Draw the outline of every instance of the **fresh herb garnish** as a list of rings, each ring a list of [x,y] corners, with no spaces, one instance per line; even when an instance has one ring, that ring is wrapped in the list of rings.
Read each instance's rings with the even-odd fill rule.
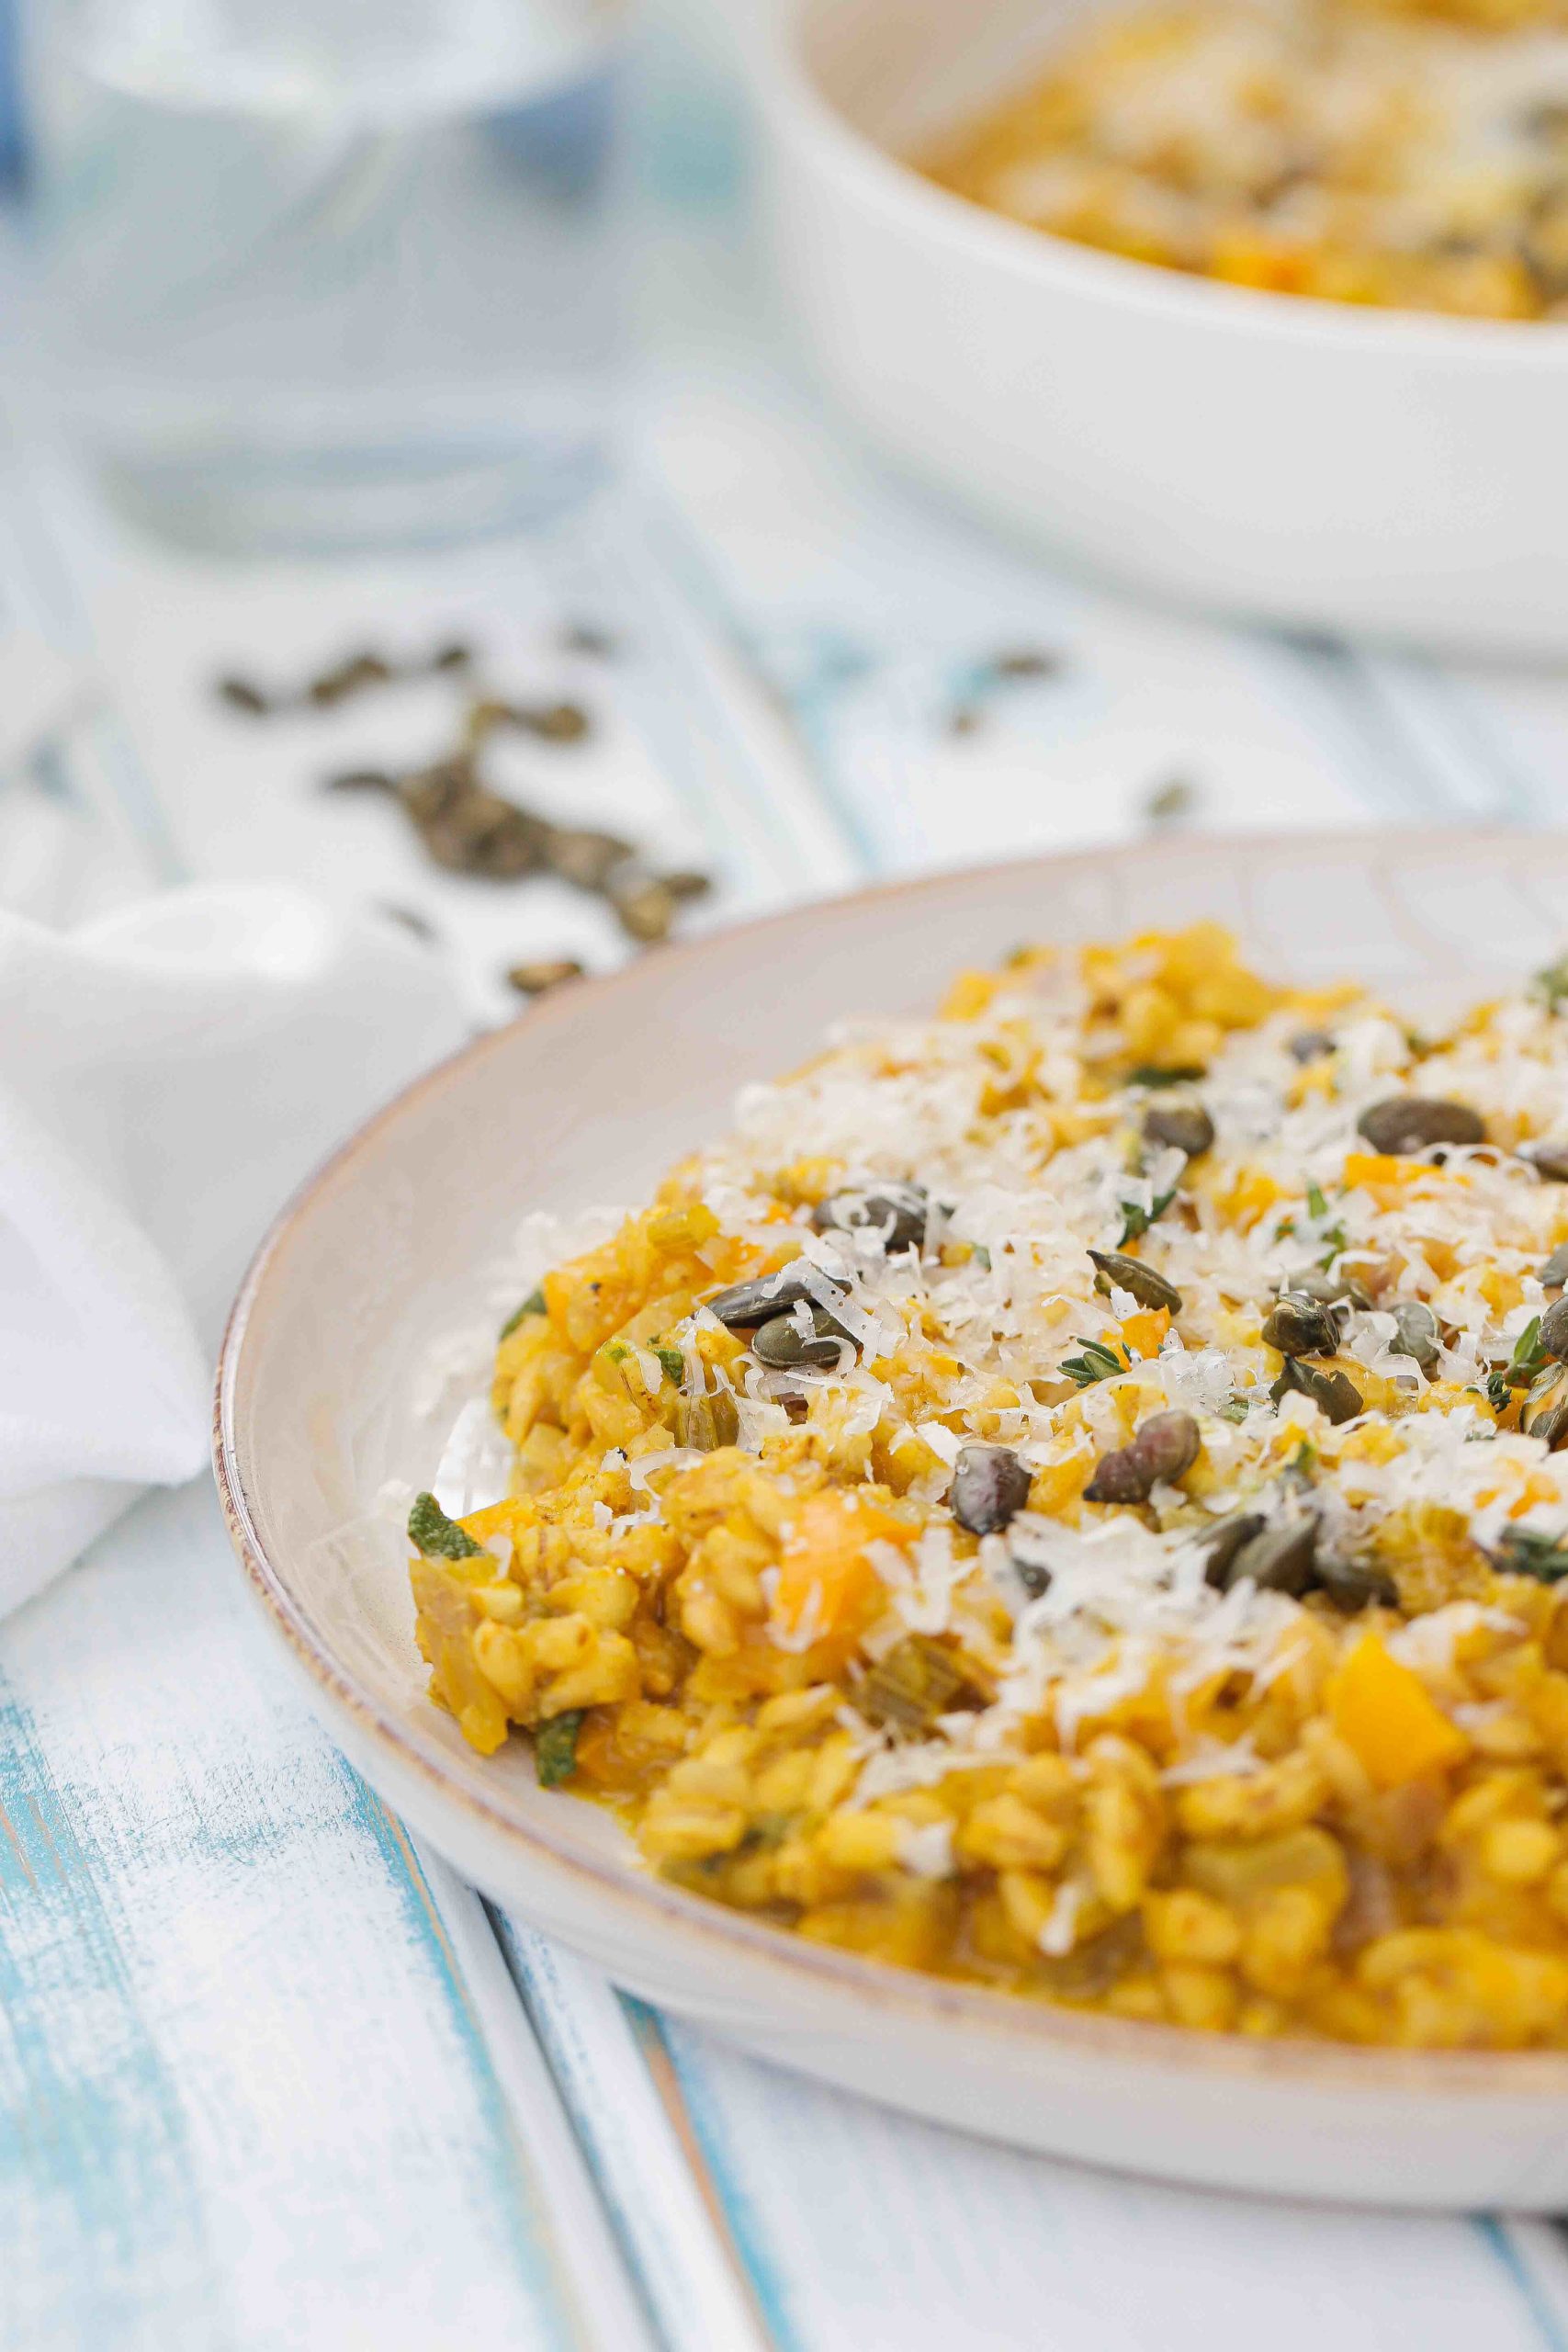
[[[1540,1344],[1540,1317],[1537,1316],[1529,1322],[1519,1335],[1507,1365],[1494,1371],[1487,1378],[1486,1396],[1495,1410],[1501,1411],[1507,1406],[1511,1390],[1529,1387],[1545,1368],[1550,1359]]]
[[[971,1261],[983,1271],[989,1272],[992,1268],[992,1260],[990,1250],[984,1245],[971,1244]]]
[[[1342,1219],[1327,1225],[1324,1221],[1329,1217],[1329,1203],[1316,1181],[1310,1181],[1307,1187],[1306,1203],[1309,1217],[1322,1228],[1318,1237],[1325,1252],[1320,1261],[1321,1267],[1325,1271],[1348,1245],[1348,1237]]]
[[[419,1493],[411,1510],[407,1525],[408,1538],[422,1555],[432,1558],[460,1559],[478,1555],[483,1548],[458,1524],[446,1514],[432,1493]]]
[[[1083,1355],[1065,1359],[1058,1369],[1080,1388],[1122,1374],[1129,1367],[1110,1347],[1100,1341],[1077,1335]]]
[[[1196,1081],[1206,1075],[1205,1065],[1185,1064],[1167,1067],[1145,1064],[1134,1067],[1128,1074],[1126,1083],[1151,1089],[1163,1089]]]
[[[1217,1408],[1219,1417],[1234,1423],[1244,1423],[1248,1418],[1250,1408],[1247,1398],[1238,1394],[1234,1394]]]
[[[1176,1197],[1176,1187],[1155,1196],[1146,1211],[1139,1204],[1125,1201],[1120,1204],[1123,1218],[1123,1225],[1116,1246],[1120,1249],[1146,1232]]]
[[[1534,974],[1530,984],[1531,989],[1544,1003],[1548,1011],[1554,1014],[1560,1012],[1568,997],[1568,954]]]
[[[1501,1572],[1526,1575],[1544,1583],[1555,1583],[1568,1577],[1568,1539],[1510,1527],[1502,1533],[1494,1557],[1495,1566]]]
[[[544,1315],[547,1310],[542,1287],[536,1287],[500,1329],[499,1339],[505,1340],[515,1330],[526,1317]]]
[[[655,1344],[650,1350],[671,1380],[679,1386],[683,1382],[685,1370],[685,1358],[681,1349]]]
[[[539,1726],[534,1737],[537,1784],[547,1789],[557,1787],[571,1777],[576,1770],[576,1747],[584,1713],[583,1709],[567,1711]]]

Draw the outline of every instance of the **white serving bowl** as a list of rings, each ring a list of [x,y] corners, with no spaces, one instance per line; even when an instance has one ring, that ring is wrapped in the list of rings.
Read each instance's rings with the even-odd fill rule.
[[[479,1885],[641,1993],[784,2062],[919,2113],[1028,2146],[1187,2180],[1388,2204],[1559,2210],[1568,2203],[1568,2054],[1373,2050],[1205,2035],[1070,2011],[908,1972],[806,1940],[650,1876],[606,1811],[536,1786],[525,1742],[481,1758],[424,1695],[400,1525],[378,1502],[388,1479],[430,1482],[458,1406],[431,1377],[452,1332],[479,1318],[481,1355],[498,1319],[493,1277],[525,1212],[635,1203],[694,1144],[722,1131],[738,1084],[797,1065],[846,1010],[901,1015],[930,1008],[949,971],[1029,936],[1067,942],[1211,914],[1236,925],[1249,952],[1307,985],[1358,972],[1419,1019],[1438,1016],[1553,952],[1568,886],[1568,838],[1356,834],[1156,843],[934,877],[725,932],[558,995],[432,1073],[365,1128],[287,1211],[254,1262],[234,1309],[220,1366],[217,1465],[230,1527],[253,1590],[332,1736],[383,1795]]]
[[[766,209],[779,266],[819,369],[856,416],[897,457],[1007,526],[1163,594],[1280,624],[1420,639],[1440,646],[1558,657],[1568,651],[1568,324],[1460,320],[1341,305],[1231,287],[1090,250],[987,212],[923,179],[899,157],[1024,73],[1085,0],[769,0],[747,44],[766,132]]]

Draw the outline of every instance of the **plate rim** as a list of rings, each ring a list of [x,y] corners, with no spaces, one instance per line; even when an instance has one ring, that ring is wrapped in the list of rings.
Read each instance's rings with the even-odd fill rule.
[[[795,1980],[796,1991],[851,1998],[919,2030],[961,2023],[975,2036],[1074,2057],[1225,2079],[1239,2075],[1335,2093],[1568,2097],[1568,2052],[1432,2050],[1203,2033],[1176,2024],[1119,2018],[925,1973],[820,1944],[659,1879],[633,1856],[595,1855],[517,1815],[498,1797],[457,1780],[441,1747],[385,1708],[316,1631],[259,1534],[236,1414],[250,1332],[290,1245],[321,1204],[394,1133],[406,1113],[525,1034],[567,1025],[585,1009],[635,992],[642,964],[636,958],[612,972],[577,981],[433,1064],[373,1113],[290,1195],[265,1230],[246,1269],[225,1324],[212,1395],[212,1466],[230,1540],[255,1600],[310,1683],[331,1735],[331,1709],[346,1710],[360,1739],[400,1776],[412,1772],[441,1805],[455,1806],[536,1866],[587,1883],[594,1897],[709,1945],[715,1957],[763,1964]],[[959,895],[1032,870],[1042,875],[1187,861],[1224,852],[1255,860],[1271,853],[1388,852],[1407,858],[1438,846],[1457,855],[1514,842],[1568,853],[1568,830],[1489,826],[1372,826],[1206,833],[1144,840],[935,870],[805,900],[660,948],[660,966],[700,963],[717,944],[764,943],[780,931],[847,918],[892,900]]]

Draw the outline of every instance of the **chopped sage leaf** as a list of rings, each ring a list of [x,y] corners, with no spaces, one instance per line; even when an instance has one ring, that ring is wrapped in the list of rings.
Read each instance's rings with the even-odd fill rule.
[[[546,1300],[541,1287],[536,1287],[515,1310],[502,1326],[498,1337],[502,1340],[510,1336],[527,1317],[544,1315],[547,1311]]]
[[[1085,1339],[1078,1335],[1078,1343],[1083,1351],[1082,1355],[1065,1359],[1058,1369],[1082,1389],[1105,1379],[1121,1376],[1129,1367],[1110,1347],[1098,1340]]]
[[[1176,1197],[1175,1187],[1155,1196],[1147,1209],[1137,1204],[1125,1201],[1120,1204],[1123,1218],[1122,1228],[1119,1238],[1118,1248],[1123,1248],[1129,1241],[1143,1236]]]
[[[1501,1411],[1508,1402],[1511,1390],[1529,1387],[1546,1367],[1549,1358],[1540,1344],[1541,1317],[1534,1317],[1521,1331],[1507,1365],[1495,1370],[1489,1375],[1486,1385],[1487,1396],[1495,1409]]]
[[[671,1381],[678,1385],[683,1381],[685,1369],[685,1358],[681,1349],[655,1344],[651,1351]]]
[[[1151,1089],[1161,1089],[1194,1082],[1206,1075],[1205,1065],[1185,1064],[1164,1067],[1151,1064],[1135,1066],[1128,1074],[1126,1083]]]
[[[1504,1532],[1494,1555],[1495,1564],[1500,1571],[1529,1576],[1550,1584],[1568,1577],[1568,1539],[1511,1527]]]
[[[1559,1012],[1568,996],[1568,956],[1564,956],[1536,973],[1531,981],[1532,989],[1551,1013]]]
[[[479,1555],[483,1548],[458,1524],[444,1512],[433,1494],[426,1491],[418,1495],[411,1510],[407,1526],[409,1540],[423,1556],[434,1558],[458,1559]]]
[[[567,1711],[545,1723],[535,1733],[536,1774],[540,1786],[547,1789],[557,1787],[573,1776],[576,1769],[576,1747],[584,1713],[583,1709]]]

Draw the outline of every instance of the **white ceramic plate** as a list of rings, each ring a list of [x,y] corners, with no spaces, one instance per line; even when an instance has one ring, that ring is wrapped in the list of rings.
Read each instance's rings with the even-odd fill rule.
[[[479,1884],[643,1994],[783,2061],[918,2112],[1035,2147],[1196,2181],[1383,2202],[1545,2208],[1568,2202],[1568,2056],[1375,2052],[1305,2043],[1259,2045],[1084,2016],[926,1978],[816,1946],[649,1878],[604,1813],[535,1786],[525,1747],[481,1760],[423,1696],[400,1539],[376,1500],[387,1479],[428,1483],[451,1425],[454,1398],[436,1395],[432,1353],[464,1322],[493,1320],[493,1285],[525,1212],[633,1204],[685,1148],[722,1130],[737,1084],[789,1068],[843,1012],[928,1010],[949,971],[1032,938],[1067,941],[1213,915],[1234,924],[1256,957],[1304,981],[1357,972],[1427,1015],[1544,960],[1561,945],[1568,890],[1568,839],[1359,834],[1160,843],[939,877],[808,909],[648,957],[612,979],[578,985],[441,1067],[374,1120],[301,1194],[263,1246],[236,1304],[220,1371],[216,1464],[234,1541],[249,1579],[333,1736],[382,1794]]]
[[[1078,13],[1116,0],[768,0],[744,15],[755,86],[768,131],[767,211],[782,274],[820,370],[860,420],[898,457],[1004,524],[1166,594],[1294,625],[1398,634],[1448,645],[1555,655],[1568,646],[1568,466],[1562,462],[1562,419],[1568,412],[1568,326],[1375,311],[1228,286],[1089,249],[1004,219],[931,184],[900,159],[1023,74]]]

